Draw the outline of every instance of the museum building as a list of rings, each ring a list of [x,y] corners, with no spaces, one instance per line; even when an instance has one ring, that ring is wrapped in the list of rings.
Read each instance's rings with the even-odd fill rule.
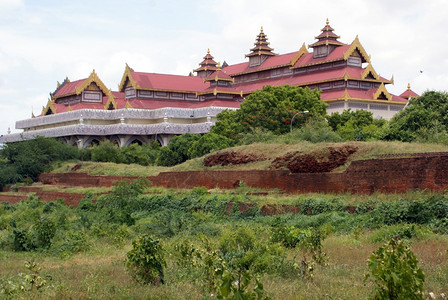
[[[232,65],[225,63],[221,66],[208,51],[197,69],[187,76],[154,73],[136,72],[126,64],[125,70],[116,92],[106,87],[94,70],[88,78],[72,81],[67,78],[51,93],[47,103],[39,116],[16,122],[16,129],[23,129],[22,133],[7,134],[0,137],[0,143],[32,139],[37,136],[54,137],[81,148],[87,147],[108,140],[121,147],[136,143],[143,144],[156,140],[162,145],[167,145],[173,136],[186,133],[206,133],[215,122],[217,114],[226,109],[236,110],[248,95],[266,85],[278,86],[283,85],[292,85],[320,90],[322,101],[328,104],[327,113],[340,112],[346,109],[356,110],[361,109],[372,112],[375,118],[389,119],[396,113],[405,107],[410,97],[419,97],[408,85],[407,91],[398,96],[389,93],[386,86],[394,83],[394,78],[387,79],[380,76],[370,62],[370,58],[357,37],[349,44],[342,43],[327,20],[315,42],[307,47],[303,44],[299,50],[291,53],[279,54],[274,53],[262,28],[256,39],[254,46],[246,56],[246,62]]]

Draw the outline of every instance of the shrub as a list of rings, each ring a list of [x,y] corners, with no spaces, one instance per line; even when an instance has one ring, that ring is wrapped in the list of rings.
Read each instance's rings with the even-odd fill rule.
[[[158,240],[153,240],[149,235],[144,235],[132,242],[133,249],[127,253],[126,267],[133,279],[142,284],[164,284],[164,267],[166,267],[166,263],[164,257],[164,251]]]
[[[199,157],[214,151],[230,147],[233,143],[233,140],[224,136],[213,133],[207,133],[201,137],[196,141],[192,144],[188,151],[189,158]]]
[[[47,249],[51,247],[56,231],[56,226],[54,222],[47,218],[43,218],[34,226],[33,230],[35,231],[36,235],[36,247],[39,248],[45,248]]]
[[[423,294],[423,287],[425,276],[421,268],[418,267],[418,261],[416,257],[406,244],[402,241],[398,239],[392,239],[374,252],[368,260],[368,265],[371,274],[365,274],[364,283],[370,277],[374,277],[375,293],[371,299],[424,299]]]
[[[92,161],[101,162],[108,162],[119,163],[123,162],[123,158],[119,147],[113,144],[109,141],[105,141],[103,142],[102,142],[98,145],[93,147],[91,151],[91,159]]]

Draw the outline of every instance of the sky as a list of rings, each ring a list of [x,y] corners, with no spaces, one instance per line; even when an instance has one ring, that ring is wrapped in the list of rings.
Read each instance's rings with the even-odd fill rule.
[[[186,75],[198,66],[209,48],[216,61],[232,64],[247,61],[244,55],[249,53],[262,26],[275,53],[282,54],[299,50],[302,44],[311,45],[324,26],[327,18],[342,42],[351,43],[357,36],[366,51],[371,57],[371,63],[377,73],[388,79],[394,76],[395,84],[386,86],[389,92],[398,95],[406,89],[408,82],[414,91],[420,94],[427,90],[447,91],[448,85],[448,45],[446,29],[446,13],[448,9],[448,0],[429,0],[425,1],[409,0],[316,0],[312,1],[292,0],[192,0],[186,1],[164,0],[110,0],[106,1],[84,0],[71,1],[61,0],[0,0],[0,134],[6,134],[9,128],[16,133],[15,122],[41,113],[56,85],[67,77],[72,81],[85,78],[94,70],[107,87],[117,90],[127,63],[136,71]]]

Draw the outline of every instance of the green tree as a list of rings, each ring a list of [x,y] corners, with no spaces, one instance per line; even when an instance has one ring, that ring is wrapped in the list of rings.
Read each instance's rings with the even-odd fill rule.
[[[448,127],[448,92],[426,91],[421,97],[410,99],[408,106],[403,110],[396,114],[390,121],[384,132],[383,139],[388,140],[397,140],[407,142],[411,142],[416,140],[437,142],[436,138],[440,135],[446,135]]]
[[[120,149],[123,163],[132,164],[137,164],[145,166],[155,163],[158,153],[160,149],[160,144],[154,141],[153,143],[140,145],[136,144],[132,144],[128,147],[124,147]]]
[[[249,95],[241,105],[240,109],[234,112],[228,111],[219,114],[217,120],[216,124],[212,127],[211,132],[238,140],[239,134],[250,132],[258,128],[266,129],[277,134],[283,134],[289,132],[291,119],[297,112],[308,111],[307,117],[319,116],[325,116],[326,112],[326,104],[320,100],[320,93],[316,90],[311,91],[309,88],[303,88],[295,86],[283,85],[285,86],[266,86],[261,90],[256,91]],[[296,118],[294,121],[294,127],[299,127],[299,125],[305,123],[306,118]]]
[[[415,255],[403,241],[398,239],[393,239],[378,249],[373,253],[368,261],[368,266],[370,270],[371,274],[365,274],[365,282],[371,275],[374,279],[376,290],[372,299],[423,299],[423,285],[425,276],[421,268],[418,267],[418,261]]]
[[[101,162],[105,162],[122,163],[124,159],[123,158],[122,154],[119,147],[113,144],[109,141],[103,141],[98,145],[93,147],[91,151],[91,157],[92,161]]]
[[[189,150],[193,144],[195,142],[201,138],[201,135],[197,134],[192,134],[189,133],[173,137],[168,145],[164,147],[163,146],[158,154],[156,162],[157,165],[166,166],[172,166],[186,161],[191,158],[189,154]]]
[[[164,250],[158,240],[154,240],[150,236],[145,234],[133,242],[133,249],[127,253],[126,269],[137,282],[144,284],[152,284],[156,285],[160,284],[164,284],[164,267],[166,267],[166,263],[164,257]]]
[[[31,178],[34,182],[42,172],[48,172],[51,168],[51,164],[55,161],[62,161],[70,159],[75,159],[79,157],[79,152],[77,148],[63,143],[51,138],[37,137],[37,139],[12,143],[7,143],[0,152],[0,155],[6,160],[5,164],[6,168],[1,168],[0,173],[1,173],[0,178],[7,178],[2,180],[11,183],[20,178],[22,179]],[[9,174],[4,172],[9,172],[15,168],[16,173]]]
[[[210,132],[202,136],[196,141],[192,145],[189,149],[188,152],[190,158],[199,157],[214,151],[230,147],[233,143],[233,140],[224,136],[213,133]]]
[[[327,117],[328,123],[335,132],[345,140],[354,140],[363,141],[376,138],[380,135],[381,129],[387,121],[382,119],[378,120],[373,118],[373,113],[363,110],[352,111],[350,108],[340,113],[336,112]]]

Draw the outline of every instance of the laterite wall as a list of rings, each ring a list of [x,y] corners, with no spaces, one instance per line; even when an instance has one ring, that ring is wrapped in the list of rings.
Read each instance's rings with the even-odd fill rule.
[[[305,193],[314,192],[329,193],[348,192],[364,194],[369,194],[376,191],[386,193],[404,192],[408,190],[425,189],[436,191],[448,190],[448,154],[441,154],[433,155],[429,154],[416,157],[384,159],[377,159],[358,161],[354,161],[345,172],[335,173],[298,173],[292,174],[288,171],[280,170],[219,171],[207,171],[167,172],[161,173],[157,176],[147,177],[154,185],[175,188],[192,188],[197,186],[228,188],[238,187],[242,181],[248,186],[270,189],[277,188],[289,193]],[[125,178],[134,178],[136,177],[102,176],[90,176],[84,173],[66,173],[62,174],[41,174],[40,181],[46,184],[56,184],[72,186],[111,186],[113,182]]]

